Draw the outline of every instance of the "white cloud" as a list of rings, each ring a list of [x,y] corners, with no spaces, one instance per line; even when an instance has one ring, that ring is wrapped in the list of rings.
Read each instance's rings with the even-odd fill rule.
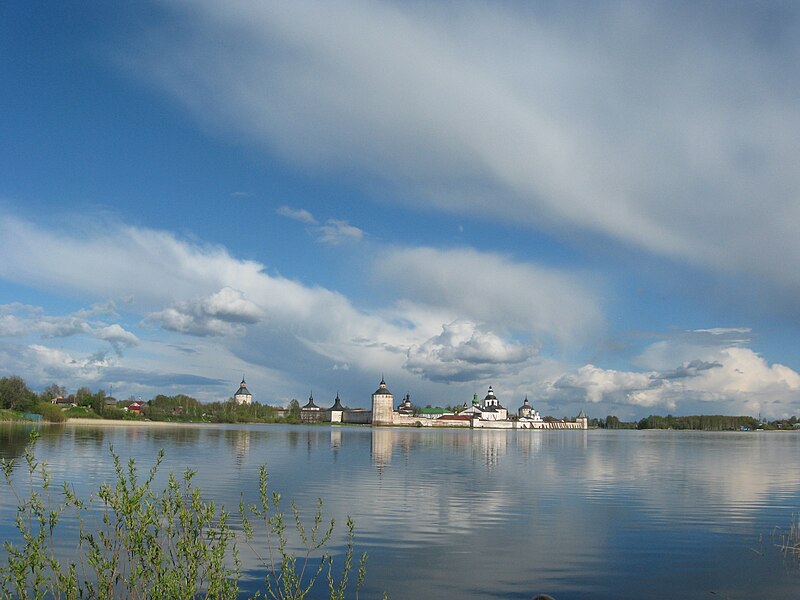
[[[246,331],[245,325],[254,324],[263,318],[264,312],[257,304],[245,298],[241,291],[229,287],[225,287],[217,292],[201,300],[181,302],[172,307],[149,314],[145,322],[158,323],[165,329],[197,336],[214,335],[244,335]]]
[[[583,399],[591,403],[610,403],[652,408],[659,407],[672,411],[679,409],[682,414],[715,412],[699,405],[714,405],[725,414],[742,414],[755,415],[763,411],[765,415],[784,416],[797,412],[800,389],[800,374],[781,364],[770,364],[750,348],[735,346],[712,349],[698,346],[695,350],[698,358],[680,363],[676,368],[640,372],[609,370],[590,365],[583,366],[574,373],[563,375],[552,384],[552,395],[566,395],[575,400]],[[657,342],[658,350],[650,356],[657,355],[663,360],[669,349],[669,342]],[[678,345],[676,355],[686,355],[689,349]]]
[[[363,239],[364,235],[363,230],[349,224],[346,220],[328,219],[325,225],[321,226],[316,229],[319,235],[318,240],[323,243],[337,245],[349,241],[359,241]]]
[[[25,357],[29,365],[43,373],[45,378],[48,376],[53,377],[76,376],[85,381],[97,380],[103,370],[114,363],[103,353],[88,356],[76,357],[66,351],[49,347],[39,344],[31,344],[26,348]]]
[[[316,225],[317,221],[309,211],[304,209],[297,209],[287,206],[281,206],[276,211],[276,213],[282,216],[308,224]]]
[[[36,322],[35,327],[45,338],[66,337],[83,333],[91,333],[91,328],[88,322],[84,319],[73,316],[67,316],[63,317],[42,317]]]
[[[12,314],[0,315],[0,337],[6,337],[19,336],[23,335],[29,331],[29,326],[25,321]]]
[[[499,377],[518,369],[536,353],[535,349],[516,342],[504,340],[490,331],[482,331],[476,323],[460,320],[443,326],[440,334],[410,348],[404,367],[410,371],[432,381],[472,381],[480,379]]]
[[[796,19],[783,19],[782,33],[764,41],[763,28],[775,17],[761,5],[703,7],[662,5],[596,4],[577,12],[566,5],[544,11],[537,6],[472,2],[449,5],[348,1],[322,5],[300,0],[291,3],[223,4],[209,1],[180,5],[174,12],[181,25],[150,36],[137,52],[139,74],[172,93],[204,120],[251,137],[290,162],[320,171],[361,172],[382,183],[399,201],[541,227],[594,231],[661,255],[769,280],[775,286],[800,290],[800,274],[790,266],[800,262],[800,242],[793,227],[800,219],[797,130],[800,125],[800,105],[794,76],[800,45]]]
[[[42,308],[17,303],[0,305],[0,336],[15,336],[38,335],[45,339],[64,338],[85,335],[110,343],[119,355],[123,348],[138,345],[138,338],[118,324],[109,325],[89,318],[100,315],[109,316],[117,316],[113,302],[93,304],[89,309],[81,309],[72,315],[60,316],[45,315]]]
[[[82,309],[76,312],[76,316],[87,319],[103,315],[114,317],[118,316],[116,304],[112,301],[108,301],[94,304],[88,309]]]
[[[108,326],[96,328],[92,334],[97,338],[109,342],[114,348],[117,354],[121,354],[123,348],[133,347],[138,345],[139,341],[136,335],[126,330],[118,324],[113,324]]]
[[[444,318],[434,325],[463,318],[482,323],[502,335],[520,333],[538,340],[544,337],[555,339],[560,344],[577,345],[590,339],[603,329],[605,325],[597,288],[601,286],[596,278],[588,275],[555,270],[529,263],[516,262],[497,254],[479,252],[468,248],[441,250],[430,248],[397,248],[387,252],[374,263],[374,277],[409,301],[409,312],[416,308]]]

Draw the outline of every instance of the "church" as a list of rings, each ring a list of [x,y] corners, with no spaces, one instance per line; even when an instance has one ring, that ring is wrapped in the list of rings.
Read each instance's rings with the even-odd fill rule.
[[[509,415],[509,409],[502,405],[491,385],[483,399],[479,401],[476,393],[471,405],[464,404],[463,409],[454,414],[446,414],[436,418],[422,418],[416,415],[408,394],[395,408],[393,395],[382,376],[378,387],[371,396],[371,409],[350,409],[343,405],[338,393],[331,407],[326,409],[316,405],[312,394],[305,405],[301,407],[301,420],[305,423],[369,424],[376,426],[457,427],[500,429],[588,429],[588,419],[582,410],[574,421],[545,421],[531,405],[526,395],[516,414]],[[243,378],[241,389],[247,390]]]

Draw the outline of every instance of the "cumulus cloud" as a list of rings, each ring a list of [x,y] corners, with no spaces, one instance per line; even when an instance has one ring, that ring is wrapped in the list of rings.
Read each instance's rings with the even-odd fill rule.
[[[755,4],[723,5],[598,3],[578,11],[566,4],[545,8],[532,4],[462,3],[447,5],[348,1],[323,5],[305,1],[227,5],[209,1],[177,5],[173,13],[181,25],[150,34],[135,52],[137,73],[171,93],[204,121],[254,138],[284,159],[311,170],[365,173],[401,202],[540,227],[591,231],[658,254],[714,268],[765,278],[775,286],[800,290],[800,273],[788,266],[800,263],[800,243],[793,226],[800,220],[797,132],[800,116],[796,82],[800,45],[799,18],[784,18],[777,24],[771,7]],[[779,30],[765,42],[763,30]]]
[[[82,380],[94,381],[98,379],[104,370],[113,363],[104,353],[97,353],[86,356],[75,356],[67,351],[50,347],[40,344],[31,344],[24,350],[24,357],[31,366],[54,378],[77,377]]]
[[[138,345],[138,338],[118,324],[107,325],[97,320],[88,320],[91,316],[104,315],[116,315],[114,302],[93,305],[87,309],[80,309],[74,315],[59,316],[45,315],[42,308],[15,303],[0,306],[0,336],[23,336],[31,334],[37,334],[45,339],[60,338],[87,335],[110,343],[119,355],[123,348]]]
[[[668,370],[635,372],[603,369],[591,364],[585,365],[574,373],[564,374],[553,383],[551,391],[556,395],[565,395],[573,400],[584,400],[591,403],[609,403],[651,408],[660,407],[673,411],[680,407],[685,411],[709,412],[700,408],[698,404],[714,404],[727,414],[733,412],[754,415],[762,411],[772,415],[789,414],[797,410],[798,393],[800,389],[800,374],[781,364],[768,364],[764,358],[749,348],[731,346],[712,350],[697,348],[699,354],[715,357],[713,361],[695,359]]]
[[[210,296],[201,300],[183,302],[171,307],[150,314],[144,322],[158,322],[165,329],[197,336],[218,335],[243,335],[246,331],[245,325],[257,323],[264,315],[264,311],[255,303],[245,298],[241,291],[229,287],[225,287]]]
[[[422,345],[414,345],[409,349],[404,368],[427,379],[434,381],[468,381],[496,377],[513,370],[536,354],[535,349],[517,342],[504,340],[492,332],[483,330],[475,323],[467,321],[456,321],[442,326],[441,334],[426,340]]]
[[[277,214],[307,224],[316,225],[317,221],[309,211],[304,209],[297,209],[287,206],[281,206],[276,211]]]
[[[109,342],[114,348],[118,355],[122,353],[122,349],[138,345],[139,341],[136,335],[126,330],[118,324],[113,324],[108,326],[96,328],[92,334],[97,338]]]

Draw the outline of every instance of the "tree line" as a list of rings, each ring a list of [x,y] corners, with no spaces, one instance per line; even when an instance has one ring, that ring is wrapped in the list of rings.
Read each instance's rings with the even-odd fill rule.
[[[145,418],[155,421],[190,422],[242,423],[301,423],[300,406],[297,400],[292,400],[287,409],[254,402],[250,404],[239,405],[231,397],[226,401],[203,403],[193,397],[183,394],[171,396],[159,394],[143,403],[141,415],[135,415],[124,409],[137,399],[132,396],[125,400],[120,401],[108,396],[102,388],[93,393],[88,387],[82,387],[69,395],[63,386],[52,384],[40,393],[33,392],[21,377],[15,375],[0,378],[0,408],[21,413],[26,412],[40,414],[48,421],[63,421],[69,417],[120,419]],[[76,405],[63,411],[52,402],[57,398],[64,398],[69,405]]]
[[[590,419],[590,426],[606,429],[636,429],[640,430],[653,429],[691,430],[706,431],[732,431],[745,429],[754,430],[760,428],[778,429],[782,428],[791,429],[799,420],[795,417],[782,421],[762,422],[757,418],[750,416],[702,415],[677,416],[669,415],[665,416],[655,415],[650,415],[637,421],[626,422],[613,415],[609,415],[604,419]]]

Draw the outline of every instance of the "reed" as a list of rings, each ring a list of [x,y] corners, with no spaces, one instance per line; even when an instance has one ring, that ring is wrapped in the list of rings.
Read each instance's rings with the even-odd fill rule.
[[[788,531],[781,533],[780,538],[780,543],[776,545],[784,556],[796,559],[800,559],[800,516],[793,513],[791,519],[791,523]]]

